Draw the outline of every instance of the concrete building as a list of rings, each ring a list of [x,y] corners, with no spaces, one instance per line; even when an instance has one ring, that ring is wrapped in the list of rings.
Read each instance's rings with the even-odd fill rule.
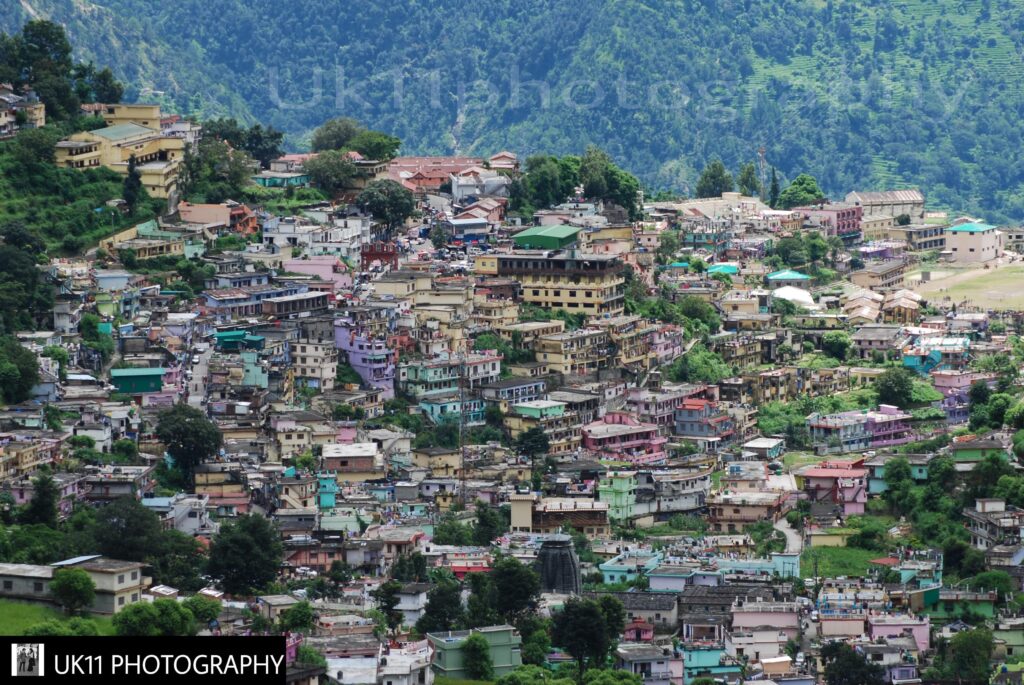
[[[548,309],[563,309],[570,312],[601,316],[622,314],[624,305],[624,263],[616,256],[590,255],[575,251],[555,252],[517,252],[497,256],[497,275],[515,278],[522,284],[522,301]]]
[[[429,633],[426,637],[434,648],[433,670],[436,675],[461,680],[470,679],[465,666],[462,648],[467,638],[473,634],[479,634],[486,639],[490,648],[490,655],[495,678],[499,678],[513,671],[522,664],[520,651],[521,637],[512,626],[501,625],[477,628],[467,631],[451,631],[444,633]]]
[[[950,261],[960,264],[986,264],[1003,256],[1005,234],[992,225],[975,222],[970,222],[952,226],[946,230],[946,245],[942,255]]]

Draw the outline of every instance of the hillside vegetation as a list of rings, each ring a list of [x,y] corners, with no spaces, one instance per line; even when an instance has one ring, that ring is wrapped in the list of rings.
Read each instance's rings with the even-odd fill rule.
[[[348,115],[403,139],[403,152],[493,152],[505,147],[521,153],[580,154],[589,143],[600,146],[651,187],[693,192],[697,173],[712,157],[721,157],[732,170],[753,159],[760,145],[786,181],[801,172],[812,173],[833,196],[855,188],[922,186],[934,206],[972,212],[994,221],[1024,218],[1024,170],[1019,119],[1024,111],[1024,89],[1018,76],[1024,69],[1024,4],[1010,0],[776,0],[770,3],[747,0],[499,0],[484,3],[429,0],[391,4],[368,1],[180,0],[172,4],[137,0],[24,0],[0,5],[0,29],[15,30],[32,12],[65,23],[80,58],[107,65],[130,86],[125,99],[159,100],[204,118],[226,114],[286,130],[294,147],[308,140],[309,131],[331,116]]]

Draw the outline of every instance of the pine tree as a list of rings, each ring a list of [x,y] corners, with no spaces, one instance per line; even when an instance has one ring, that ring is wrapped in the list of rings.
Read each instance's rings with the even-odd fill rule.
[[[134,214],[136,207],[142,196],[143,189],[141,180],[141,176],[137,168],[137,161],[135,155],[130,155],[128,163],[127,174],[124,180],[123,187],[123,199],[127,205],[130,213]]]
[[[769,207],[776,208],[778,204],[780,193],[780,188],[777,176],[776,170],[773,166],[772,171],[769,195]]]

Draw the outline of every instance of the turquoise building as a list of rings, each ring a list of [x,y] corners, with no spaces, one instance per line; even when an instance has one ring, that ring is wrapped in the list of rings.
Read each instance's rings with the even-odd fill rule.
[[[741,674],[740,664],[726,654],[724,645],[715,643],[685,643],[680,646],[684,659],[684,672],[683,681],[684,685],[688,685],[699,677],[725,678],[730,681]]]
[[[646,575],[653,571],[661,564],[664,557],[661,552],[639,551],[626,551],[598,566],[603,576],[603,582],[609,584],[634,581],[642,575]]]

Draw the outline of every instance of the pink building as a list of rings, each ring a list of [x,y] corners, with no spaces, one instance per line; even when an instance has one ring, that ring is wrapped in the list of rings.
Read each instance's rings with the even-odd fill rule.
[[[317,277],[324,281],[334,282],[334,290],[351,288],[353,282],[351,274],[346,265],[337,257],[330,255],[320,255],[318,256],[310,256],[303,259],[290,259],[285,261],[283,265],[285,271]]]
[[[623,634],[623,642],[652,642],[654,637],[654,625],[638,617],[632,620],[625,628]]]
[[[737,632],[757,628],[770,628],[786,634],[787,638],[796,638],[799,632],[800,614],[800,605],[795,602],[751,601],[744,598],[738,598],[731,607],[733,632]]]
[[[855,461],[828,461],[805,469],[798,474],[803,478],[804,488],[812,502],[830,502],[842,507],[843,516],[864,513],[867,499],[867,478],[868,470],[862,466],[863,460]]]
[[[583,427],[583,444],[587,449],[602,453],[601,457],[625,461],[635,464],[648,464],[664,461],[667,457],[666,448],[667,438],[659,435],[659,427],[655,424],[641,422],[630,413],[622,412],[610,412],[599,420]]]
[[[947,397],[962,393],[967,393],[973,383],[980,380],[985,382],[994,389],[997,381],[997,375],[993,373],[947,370],[935,370],[930,373],[934,388]]]
[[[71,514],[75,504],[79,499],[84,499],[87,489],[84,475],[73,473],[58,472],[51,474],[59,491],[58,514],[60,519],[65,519]],[[13,498],[16,505],[21,506],[30,502],[34,494],[34,485],[29,477],[10,485],[9,491]]]
[[[930,620],[928,616],[917,617],[906,615],[879,615],[867,617],[867,632],[872,641],[880,637],[898,637],[908,633],[912,635],[916,642],[919,650],[924,651],[930,649]]]

